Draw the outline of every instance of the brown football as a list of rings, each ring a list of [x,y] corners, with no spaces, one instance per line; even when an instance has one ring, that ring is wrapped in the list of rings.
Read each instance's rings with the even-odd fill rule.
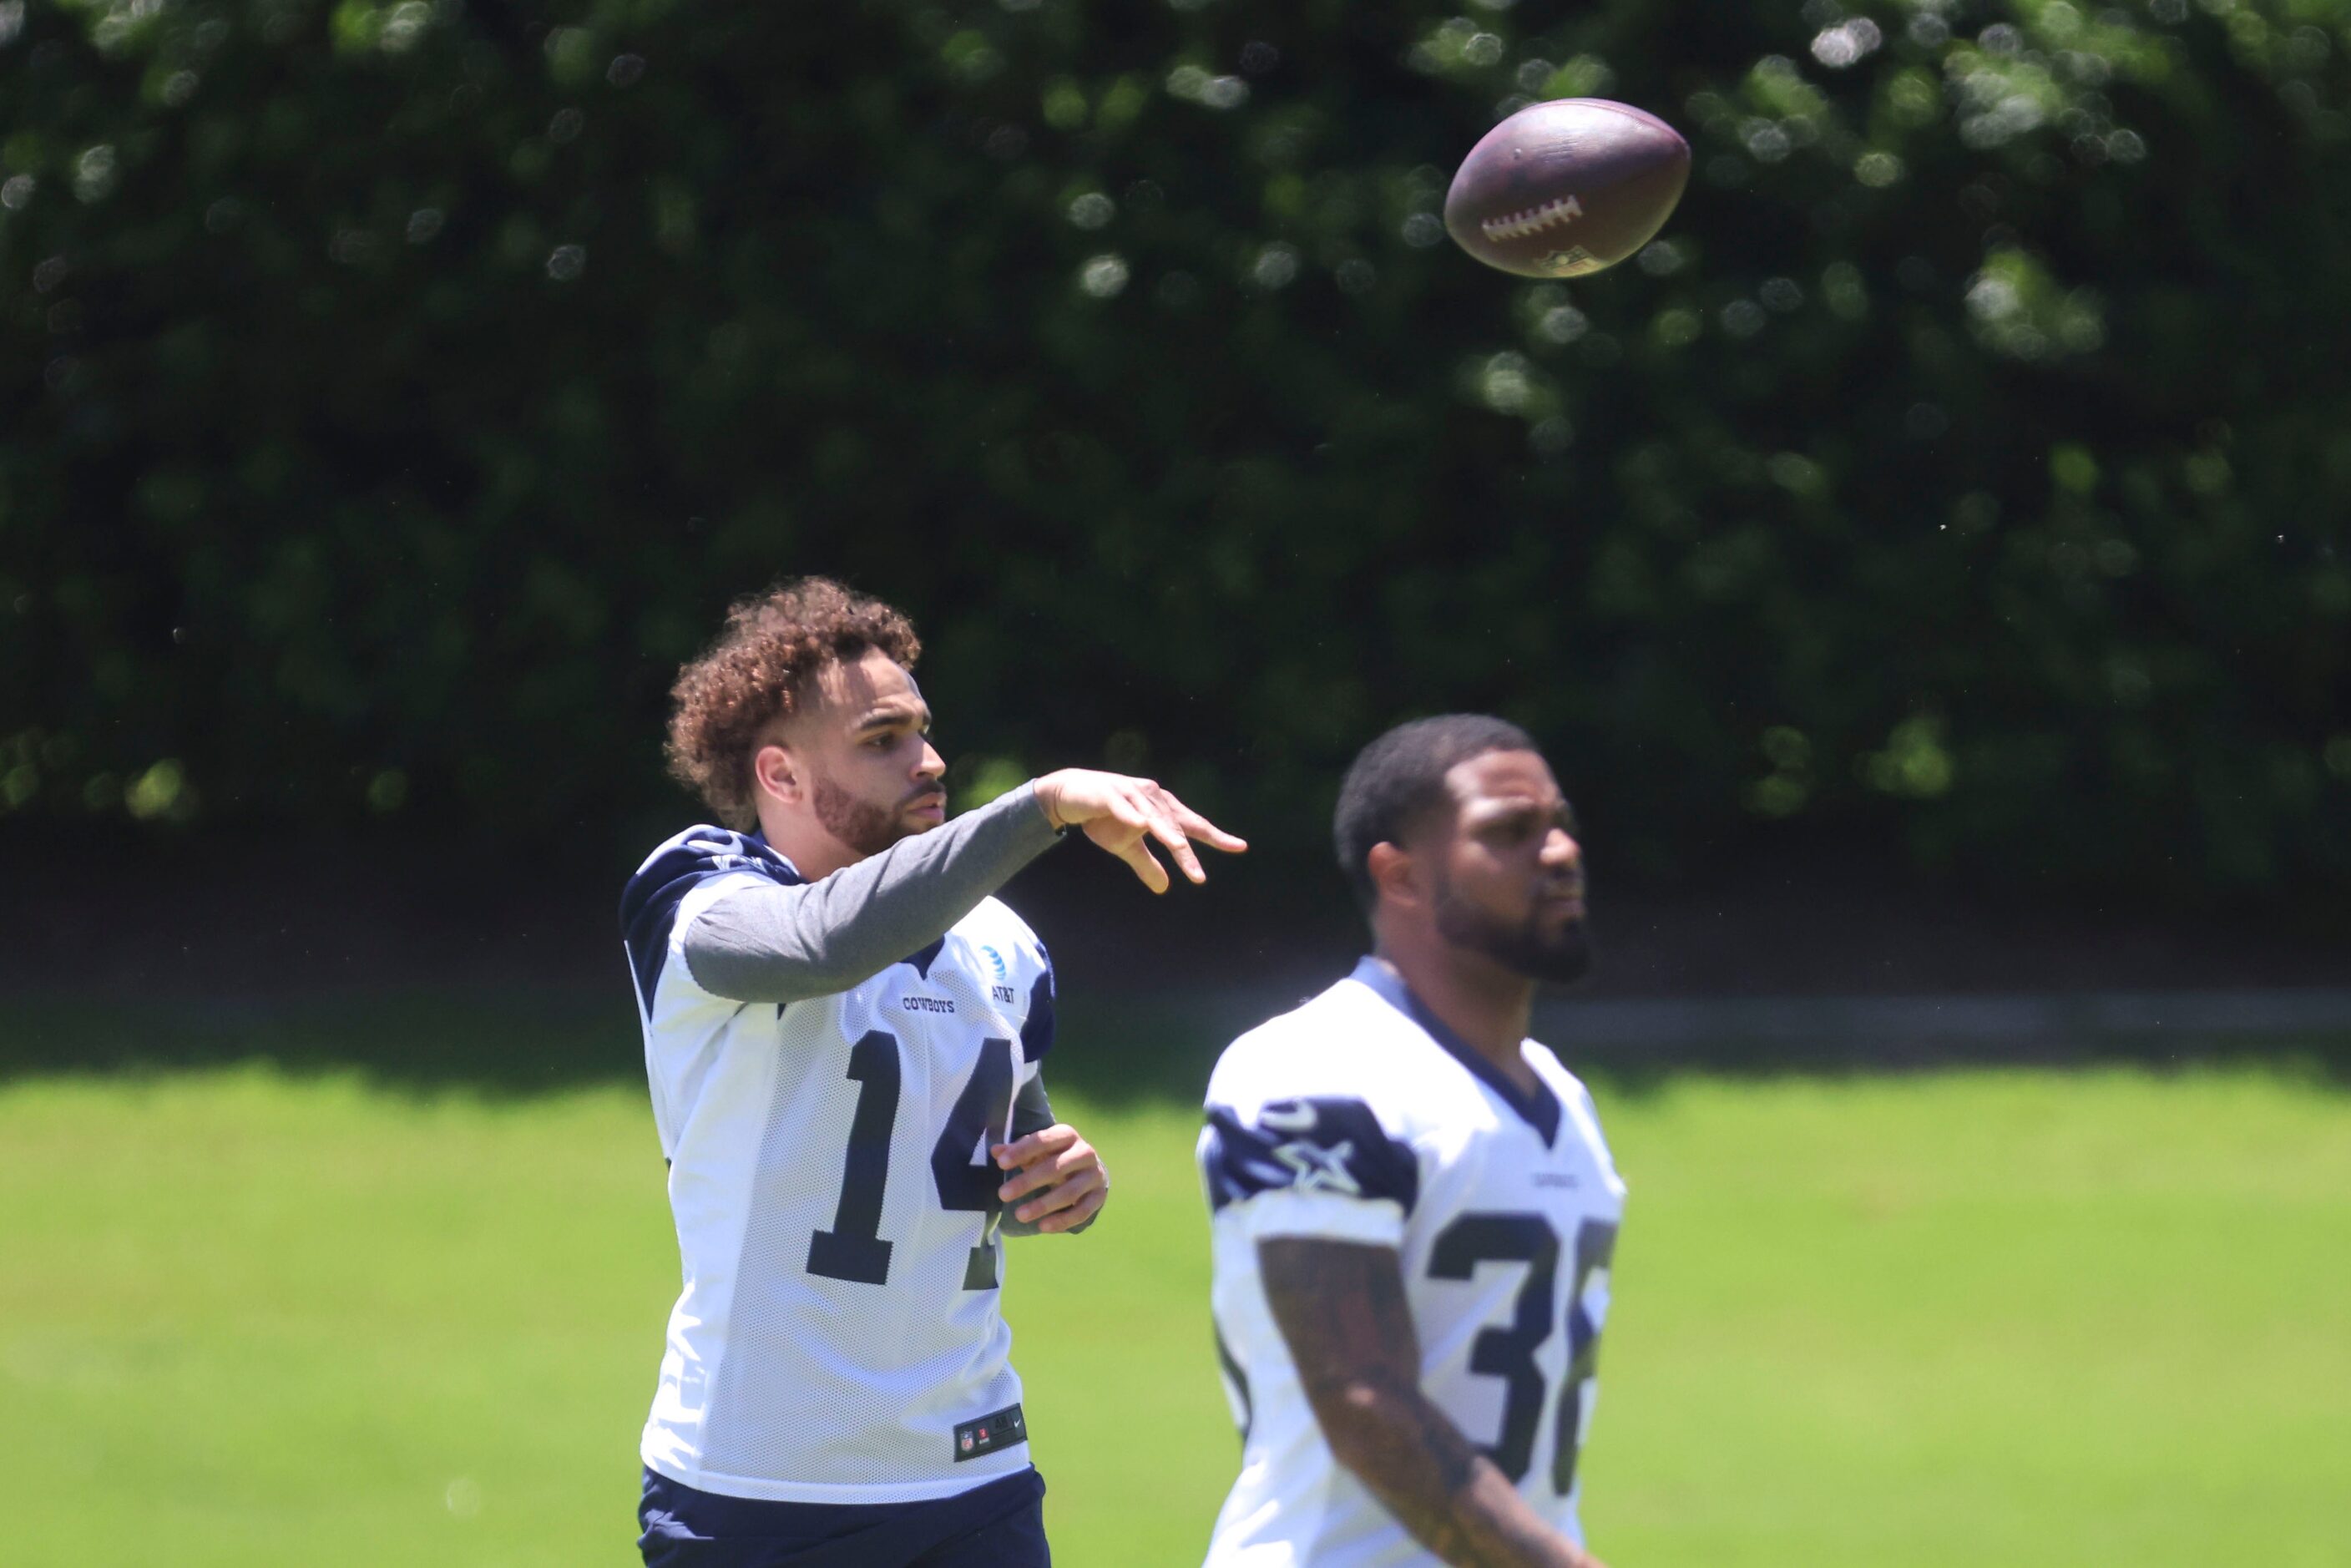
[[[1450,184],[1444,213],[1447,228],[1462,248],[1487,265],[1520,276],[1562,279],[1593,273],[1625,259],[1650,241],[1673,212],[1687,183],[1690,163],[1689,145],[1668,124],[1644,110],[1604,99],[1572,99],[1532,104],[1500,122],[1473,147]]]

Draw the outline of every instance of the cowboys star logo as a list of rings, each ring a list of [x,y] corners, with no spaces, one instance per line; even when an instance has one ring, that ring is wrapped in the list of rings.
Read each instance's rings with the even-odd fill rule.
[[[1362,1197],[1361,1186],[1344,1166],[1354,1153],[1352,1139],[1328,1148],[1301,1139],[1280,1145],[1272,1151],[1273,1157],[1294,1173],[1293,1190],[1302,1192],[1321,1190],[1335,1191],[1353,1197]]]

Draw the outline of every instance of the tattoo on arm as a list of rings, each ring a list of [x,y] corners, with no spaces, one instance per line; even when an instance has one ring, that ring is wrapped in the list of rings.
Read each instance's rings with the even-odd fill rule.
[[[1598,1564],[1540,1520],[1506,1478],[1419,1387],[1419,1349],[1395,1250],[1389,1248],[1302,1238],[1271,1238],[1258,1243],[1258,1255],[1268,1301],[1332,1451],[1425,1546],[1454,1568],[1598,1568]]]

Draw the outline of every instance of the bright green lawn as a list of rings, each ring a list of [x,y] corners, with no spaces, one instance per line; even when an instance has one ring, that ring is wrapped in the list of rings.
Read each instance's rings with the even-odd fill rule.
[[[1620,1568],[1970,1565],[2351,1563],[2351,1096],[2305,1082],[2239,1073],[2161,1080],[2116,1073],[1674,1084],[1650,1095],[1602,1094],[1603,1113],[1633,1188],[1587,1477],[1593,1543]],[[0,1494],[11,1499],[0,1560],[30,1564],[626,1563],[639,1425],[675,1268],[656,1154],[640,1093],[609,1087],[530,1099],[427,1098],[254,1069],[125,1081],[33,1080],[0,1087]],[[1077,1567],[1193,1563],[1235,1458],[1205,1328],[1205,1228],[1188,1159],[1194,1119],[1179,1107],[1110,1113],[1065,1105],[1111,1156],[1118,1195],[1089,1237],[1015,1243],[1009,1306],[1061,1561]]]

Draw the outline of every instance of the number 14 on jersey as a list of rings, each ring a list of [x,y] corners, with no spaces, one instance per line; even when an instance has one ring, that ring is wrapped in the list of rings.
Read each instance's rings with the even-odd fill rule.
[[[851,1050],[846,1076],[861,1084],[844,1155],[842,1186],[831,1228],[811,1233],[807,1271],[824,1277],[872,1285],[887,1284],[893,1244],[878,1234],[903,1082],[902,1043],[889,1032],[875,1029],[861,1038]],[[964,1282],[966,1290],[991,1290],[999,1287],[996,1230],[1000,1177],[993,1165],[973,1156],[984,1138],[1007,1125],[1015,1084],[1011,1041],[988,1037],[933,1150],[931,1163],[939,1204],[946,1210],[978,1212],[986,1217],[980,1241],[969,1252]]]

